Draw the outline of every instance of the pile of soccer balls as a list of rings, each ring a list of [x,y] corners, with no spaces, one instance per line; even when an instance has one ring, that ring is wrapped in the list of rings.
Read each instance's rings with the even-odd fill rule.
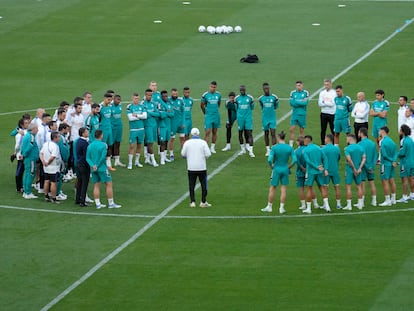
[[[213,34],[229,34],[234,32],[239,33],[243,30],[242,29],[241,26],[236,26],[233,28],[232,26],[228,26],[224,25],[215,27],[213,26],[208,26],[206,27],[202,25],[201,24],[198,28],[198,31],[201,33],[208,32],[206,33]]]

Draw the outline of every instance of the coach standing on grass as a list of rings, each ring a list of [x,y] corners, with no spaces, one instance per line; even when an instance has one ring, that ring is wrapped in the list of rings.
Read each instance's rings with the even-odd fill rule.
[[[190,202],[190,207],[196,207],[195,199],[195,195],[194,191],[197,178],[198,177],[201,185],[202,193],[202,197],[200,205],[203,208],[212,206],[206,201],[207,191],[207,172],[206,159],[211,156],[211,152],[206,141],[199,138],[200,133],[198,128],[193,128],[191,131],[192,139],[186,141],[183,146],[181,153],[182,157],[187,158],[187,165],[189,185]]]

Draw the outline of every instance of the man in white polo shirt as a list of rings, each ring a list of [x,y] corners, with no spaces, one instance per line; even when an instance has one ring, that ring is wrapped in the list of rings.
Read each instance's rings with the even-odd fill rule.
[[[194,190],[197,178],[199,179],[201,187],[202,193],[202,198],[199,206],[203,208],[212,206],[206,201],[207,191],[207,172],[206,159],[211,156],[211,152],[206,141],[200,138],[200,133],[198,128],[193,128],[191,131],[192,139],[186,141],[183,146],[181,153],[182,157],[187,158],[187,165],[189,185],[190,201],[190,207],[196,207]]]
[[[40,152],[40,159],[43,165],[45,182],[44,181],[45,201],[50,202],[57,204],[60,202],[56,200],[56,194],[57,184],[59,177],[61,162],[61,157],[59,148],[58,144],[60,139],[60,132],[51,132],[51,141],[44,143]],[[51,193],[51,197],[49,196],[49,192]]]

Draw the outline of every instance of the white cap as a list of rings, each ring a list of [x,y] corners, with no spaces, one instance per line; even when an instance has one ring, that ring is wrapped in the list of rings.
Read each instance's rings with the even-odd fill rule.
[[[200,132],[198,128],[192,128],[191,133],[192,136],[199,136],[200,134]]]

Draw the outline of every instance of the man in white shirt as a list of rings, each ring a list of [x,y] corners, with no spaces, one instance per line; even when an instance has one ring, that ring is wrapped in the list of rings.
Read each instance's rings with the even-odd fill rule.
[[[399,108],[397,112],[398,114],[398,127],[397,129],[399,133],[400,131],[401,125],[405,124],[406,118],[407,103],[408,99],[407,96],[400,96],[398,101],[399,105]]]
[[[93,103],[92,98],[92,94],[89,92],[85,92],[83,97],[82,106],[82,113],[85,119],[91,112],[91,107]]]
[[[357,101],[355,104],[351,113],[351,115],[354,119],[354,131],[356,138],[357,136],[357,141],[358,143],[361,139],[358,134],[360,129],[364,128],[368,129],[368,120],[369,116],[370,106],[366,100],[365,99],[365,93],[363,92],[358,92],[357,95]]]
[[[199,206],[203,208],[212,206],[206,201],[207,191],[207,172],[206,159],[211,156],[211,152],[206,141],[200,138],[200,133],[198,128],[193,128],[191,131],[192,139],[186,141],[183,146],[181,153],[182,156],[187,159],[187,165],[189,184],[190,202],[190,207],[196,207],[194,190],[197,178],[197,176],[199,180],[201,185],[202,194],[202,198]]]
[[[406,108],[405,113],[405,119],[403,123],[410,127],[411,131],[411,133],[410,137],[414,140],[414,108]]]
[[[61,159],[60,152],[58,144],[60,139],[60,132],[51,132],[51,141],[45,143],[40,151],[40,159],[43,165],[44,174],[45,182],[44,180],[45,202],[51,202],[55,204],[60,204],[56,199],[56,188],[59,177],[60,168],[61,164]],[[49,196],[49,192],[51,193],[51,197]]]
[[[336,106],[334,100],[337,95],[335,91],[332,88],[332,81],[329,79],[324,79],[324,85],[325,89],[319,93],[319,97],[318,104],[321,108],[320,118],[321,128],[320,136],[321,140],[321,145],[325,145],[325,140],[327,125],[329,124],[330,129],[332,134],[334,134],[334,118],[336,110]]]

